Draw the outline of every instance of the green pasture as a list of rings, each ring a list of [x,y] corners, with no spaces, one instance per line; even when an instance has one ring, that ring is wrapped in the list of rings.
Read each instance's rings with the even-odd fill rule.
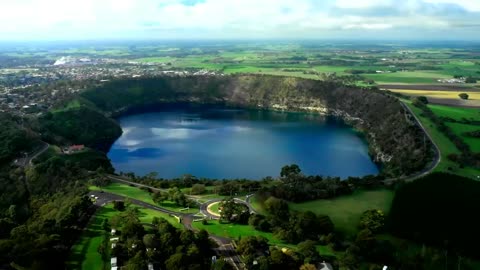
[[[389,211],[394,196],[394,192],[390,190],[385,189],[383,190],[365,191],[363,190],[355,191],[352,195],[344,196],[332,199],[325,199],[312,201],[301,203],[289,203],[290,209],[300,211],[311,211],[317,214],[328,215],[331,219],[335,226],[336,230],[347,234],[348,235],[354,235],[358,230],[357,226],[358,226],[361,215],[367,210],[374,209],[378,209],[386,213]]]

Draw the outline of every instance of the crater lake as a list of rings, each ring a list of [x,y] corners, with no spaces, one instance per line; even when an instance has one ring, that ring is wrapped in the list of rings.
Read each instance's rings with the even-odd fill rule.
[[[118,118],[124,134],[111,146],[108,156],[117,172],[133,172],[138,175],[144,175],[150,172],[157,172],[159,177],[170,179],[189,174],[199,177],[219,179],[234,179],[238,178],[259,179],[269,176],[276,177],[284,165],[295,164],[299,165],[305,175],[337,176],[343,178],[378,174],[379,169],[368,154],[368,145],[361,135],[341,121],[315,114],[217,108],[202,106],[169,106],[160,111],[134,114]]]

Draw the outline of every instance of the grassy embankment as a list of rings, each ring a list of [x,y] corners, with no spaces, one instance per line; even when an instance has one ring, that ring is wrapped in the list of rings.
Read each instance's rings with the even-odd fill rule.
[[[98,252],[98,248],[101,244],[105,237],[109,237],[109,232],[105,232],[101,226],[104,219],[110,219],[114,216],[120,213],[120,212],[114,209],[112,204],[108,204],[97,211],[90,221],[77,243],[72,248],[70,257],[68,263],[68,269],[80,269],[84,270],[97,269],[107,269],[110,267],[109,260],[104,261]],[[174,226],[178,228],[183,228],[176,218],[160,212],[136,206],[130,206],[138,209],[139,218],[142,223],[151,223],[154,217],[164,218],[165,219]]]
[[[133,187],[125,184],[117,183],[112,183],[104,187],[100,188],[93,186],[89,186],[90,190],[100,190],[125,197],[142,201],[146,203],[154,205],[158,205],[159,207],[167,209],[173,211],[185,213],[196,213],[200,210],[197,208],[191,208],[183,211],[184,207],[178,205],[174,202],[170,201],[165,201],[160,204],[155,203],[152,199],[152,197],[150,193],[141,189],[137,187]]]
[[[311,211],[318,214],[328,215],[334,224],[337,231],[350,235],[355,235],[358,231],[357,227],[360,217],[364,211],[371,209],[379,209],[388,214],[395,192],[385,189],[384,190],[364,191],[355,191],[352,195],[344,196],[332,199],[317,200],[301,203],[289,203],[290,209],[300,211]],[[261,202],[255,196],[251,200],[252,206],[261,213],[265,213]]]
[[[448,172],[475,179],[480,175],[480,171],[472,168],[460,168],[458,164],[448,159],[448,154],[460,154],[460,152],[451,140],[438,130],[435,124],[429,119],[421,115],[422,111],[418,108],[412,105],[410,101],[405,101],[406,105],[409,106],[420,120],[440,149],[441,155],[441,161],[435,170],[438,172]],[[459,120],[463,118],[472,119],[479,119],[480,113],[478,110],[465,108],[460,108],[438,105],[428,105],[437,116],[442,117],[448,117]],[[447,123],[447,125],[451,126],[456,134],[465,139],[462,133],[465,128],[463,125],[463,129],[455,128],[458,124],[451,123]],[[478,149],[480,143],[474,139],[469,139],[464,141],[469,144],[472,150]]]

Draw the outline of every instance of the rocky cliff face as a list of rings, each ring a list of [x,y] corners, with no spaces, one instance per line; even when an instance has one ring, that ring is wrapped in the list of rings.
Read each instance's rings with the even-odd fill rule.
[[[305,111],[334,116],[341,118],[364,134],[369,143],[371,156],[377,162],[382,163],[383,173],[387,176],[396,176],[407,175],[425,167],[431,155],[429,147],[425,148],[423,138],[423,133],[413,124],[405,120],[404,109],[397,100],[378,91],[346,87],[333,82],[318,81],[287,77],[248,75],[237,76],[223,76],[168,77],[151,79],[131,80],[113,82],[102,87],[85,92],[82,96],[94,103],[98,108],[110,114],[133,107],[164,103],[178,102],[211,103],[262,109],[297,111]],[[416,151],[419,149],[428,149],[425,151]]]

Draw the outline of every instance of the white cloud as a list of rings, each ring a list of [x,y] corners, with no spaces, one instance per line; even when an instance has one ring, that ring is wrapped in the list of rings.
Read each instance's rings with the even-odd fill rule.
[[[372,30],[387,34],[400,29],[409,28],[410,33],[434,29],[456,31],[462,36],[461,29],[445,29],[457,25],[470,25],[477,22],[474,12],[480,12],[480,0],[328,0],[324,1],[306,0],[203,0],[191,6],[180,0],[23,0],[0,0],[0,39],[71,38],[79,39],[102,38],[196,38],[207,37],[212,38],[233,37],[260,38],[279,37],[283,38],[300,37],[313,37],[333,35],[342,36],[342,30],[349,33],[353,31]],[[439,5],[456,5],[471,13],[464,15],[450,15],[447,7],[444,15],[427,15],[426,8],[438,10]]]

